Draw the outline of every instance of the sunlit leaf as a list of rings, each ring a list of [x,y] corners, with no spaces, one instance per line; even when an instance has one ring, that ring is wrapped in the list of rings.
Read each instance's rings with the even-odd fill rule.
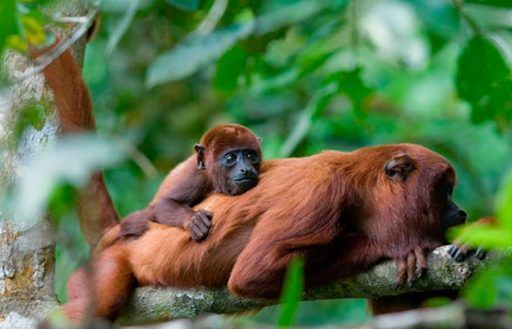
[[[46,39],[46,33],[44,27],[36,18],[29,16],[25,16],[21,18],[25,36],[29,44],[38,45],[43,44]]]
[[[57,184],[64,182],[76,186],[81,186],[87,182],[92,172],[114,164],[120,161],[124,156],[125,151],[113,142],[94,135],[73,135],[61,139],[54,145],[49,146],[20,169],[20,178],[16,189],[14,205],[14,213],[21,219],[32,219],[45,209],[48,200]]]
[[[152,63],[148,69],[146,77],[146,86],[151,87],[167,82],[179,80],[187,77],[199,70],[210,64],[221,56],[239,40],[247,36],[252,32],[254,25],[252,21],[247,23],[236,24],[229,27],[218,30],[208,35],[189,39],[161,55]]]
[[[499,226],[480,226],[476,225],[474,226],[470,226],[463,229],[455,229],[450,231],[450,237],[459,239],[472,246],[483,247],[487,249],[500,249],[510,247],[512,246],[512,231],[507,230]]]
[[[388,0],[374,1],[370,7],[361,14],[361,30],[363,35],[367,37],[375,49],[379,57],[408,67],[417,70],[424,68],[428,61],[429,49],[429,45],[423,32],[424,26],[419,19],[417,14],[407,2]]]
[[[287,272],[280,300],[280,311],[278,319],[278,327],[283,328],[289,327],[294,324],[299,303],[301,301],[304,288],[304,260],[298,256],[290,262]]]
[[[17,35],[12,35],[8,37],[6,42],[6,46],[10,48],[18,51],[23,53],[27,51],[28,49],[28,44],[21,36]]]
[[[510,121],[512,118],[512,86],[512,73],[506,59],[505,55],[497,45],[490,39],[480,36],[474,36],[466,45],[459,56],[457,65],[456,86],[460,98],[469,102],[472,110],[471,117],[476,122],[481,122],[485,120],[503,120]]]
[[[496,208],[497,218],[500,223],[506,228],[507,228],[509,232],[512,232],[512,174],[510,174],[505,182],[504,186],[502,188],[499,192],[497,198],[497,204]],[[512,242],[509,244],[512,245]]]

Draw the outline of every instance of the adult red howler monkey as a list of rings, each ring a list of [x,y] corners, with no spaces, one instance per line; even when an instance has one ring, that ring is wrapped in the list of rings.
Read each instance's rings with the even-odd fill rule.
[[[443,243],[443,234],[446,227],[463,221],[465,214],[449,199],[454,182],[454,171],[442,157],[420,146],[406,144],[366,148],[351,153],[327,152],[305,158],[268,161],[263,163],[260,184],[240,196],[214,195],[197,205],[194,209],[204,209],[215,213],[211,238],[200,244],[192,243],[188,233],[182,230],[154,223],[150,223],[150,228],[141,238],[121,240],[98,252],[91,262],[93,275],[93,294],[84,270],[78,270],[69,280],[69,303],[63,308],[71,319],[80,319],[89,305],[93,305],[96,316],[113,319],[135,285],[159,284],[186,287],[228,285],[232,292],[251,297],[275,298],[279,293],[287,263],[296,255],[304,255],[306,262],[306,283],[308,288],[341,277],[362,271],[382,258],[394,258],[398,264],[397,283],[414,280],[426,266],[425,252]],[[88,92],[70,54],[66,53],[44,71],[56,95],[61,122],[80,127],[89,126],[91,105],[78,102]],[[119,230],[118,224],[103,237],[104,245],[108,245]],[[109,218],[101,227],[107,228],[115,217],[105,211],[100,218]],[[100,197],[99,201],[106,209],[112,207]]]
[[[134,285],[169,285],[181,287],[214,286],[227,286],[235,294],[257,298],[275,298],[279,295],[287,266],[293,257],[302,256],[305,260],[306,289],[365,270],[383,258],[393,258],[398,264],[397,284],[411,282],[427,268],[426,252],[444,243],[445,228],[464,222],[466,215],[450,198],[455,181],[455,173],[447,161],[437,154],[421,146],[409,144],[399,144],[364,148],[348,153],[328,151],[309,157],[263,161],[259,184],[255,187],[239,196],[212,195],[195,207],[215,212],[210,238],[199,244],[192,242],[182,230],[153,223],[145,234],[137,239],[119,241],[100,251],[92,261],[94,306],[96,316],[114,319]],[[70,319],[80,319],[89,302],[90,288],[85,283],[85,271],[79,270],[68,280],[69,303],[63,307],[65,312]],[[109,240],[120,227],[116,226],[102,238]]]
[[[168,174],[155,196],[148,207],[127,217],[121,224],[120,238],[141,236],[148,227],[148,220],[188,230],[192,239],[196,241],[203,240],[208,234],[211,224],[212,213],[203,209],[193,211],[192,207],[204,199],[209,193],[214,192],[231,195],[237,195],[243,193],[257,185],[260,167],[261,155],[259,140],[251,130],[238,124],[227,124],[217,126],[207,131],[201,138],[199,143],[194,146],[195,154],[180,164]]]

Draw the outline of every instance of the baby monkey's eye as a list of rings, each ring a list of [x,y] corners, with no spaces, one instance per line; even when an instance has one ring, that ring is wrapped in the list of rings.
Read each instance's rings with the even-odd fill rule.
[[[251,151],[247,151],[245,155],[248,160],[252,162],[256,162],[258,161],[258,157],[256,153],[257,152]]]
[[[236,160],[236,156],[235,154],[230,152],[231,153],[227,153],[224,157],[224,158],[226,162],[226,163],[230,164],[235,162]]]

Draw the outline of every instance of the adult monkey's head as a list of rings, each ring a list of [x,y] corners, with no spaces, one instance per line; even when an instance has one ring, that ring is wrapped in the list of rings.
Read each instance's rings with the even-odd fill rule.
[[[235,195],[243,193],[257,185],[262,157],[259,138],[249,129],[243,126],[236,124],[227,124],[217,126],[207,131],[201,138],[199,143],[195,145],[195,150],[197,154],[197,160],[198,168],[202,170],[206,170],[215,192],[226,194]]]
[[[424,232],[425,237],[430,237],[433,243],[440,241],[446,242],[445,237],[446,230],[450,227],[461,224],[466,220],[467,214],[451,199],[456,179],[454,170],[447,160],[438,154],[418,145],[406,144],[400,144],[395,146],[370,148],[364,151],[365,159],[373,168],[365,168],[366,172],[375,174],[367,174],[367,178],[371,181],[374,188],[371,201],[373,205],[370,217],[388,217],[370,221],[378,226],[382,221],[399,223],[405,221],[404,230],[413,230],[417,232]],[[411,243],[414,241],[404,241],[404,243]],[[411,233],[410,237],[417,236]]]

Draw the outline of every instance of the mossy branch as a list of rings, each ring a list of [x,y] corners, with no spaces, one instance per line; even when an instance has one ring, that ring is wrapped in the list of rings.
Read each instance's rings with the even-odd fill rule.
[[[425,275],[410,287],[393,288],[392,284],[396,271],[395,262],[389,261],[379,264],[367,272],[340,281],[307,293],[304,297],[305,300],[343,298],[372,298],[396,295],[412,292],[461,289],[477,268],[488,262],[489,256],[486,261],[480,261],[473,256],[464,262],[457,263],[447,254],[449,246],[443,246],[433,251],[429,256],[429,268]],[[141,287],[137,289],[116,323],[126,325],[145,324],[183,318],[190,318],[205,313],[229,314],[261,308],[265,306],[276,304],[276,302],[248,300],[231,295],[226,289],[214,290],[181,290],[170,288]]]

